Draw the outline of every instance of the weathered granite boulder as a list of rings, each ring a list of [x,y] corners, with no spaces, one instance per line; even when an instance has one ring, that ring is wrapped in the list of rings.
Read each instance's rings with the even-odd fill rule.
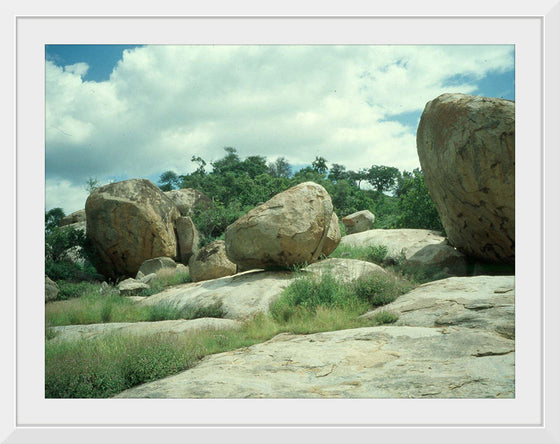
[[[296,264],[315,262],[322,252],[332,218],[333,208],[330,196],[322,186],[312,182],[305,182],[278,194],[268,201],[250,211],[227,228],[225,235],[226,250],[229,260],[243,267],[256,268],[288,267]]]
[[[84,223],[86,222],[86,218],[85,209],[81,209],[68,215],[64,217],[59,221],[58,226],[61,227],[73,224],[80,223]]]
[[[225,242],[221,240],[217,240],[200,249],[196,254],[192,256],[189,262],[189,270],[191,278],[194,282],[219,278],[235,274],[238,267],[227,258],[225,248]]]
[[[156,273],[160,270],[165,269],[169,269],[173,270],[177,268],[177,263],[172,259],[168,257],[159,257],[157,258],[149,259],[143,262],[138,271],[138,273],[142,273],[143,276],[148,275],[152,273]],[[137,279],[141,278],[142,276],[139,277],[137,273]]]
[[[354,234],[373,229],[374,224],[375,220],[375,216],[368,210],[363,210],[351,214],[343,218],[342,221],[344,225],[346,230],[346,234]]]
[[[174,190],[165,192],[166,196],[170,198],[173,203],[175,204],[182,216],[192,216],[194,209],[201,209],[203,210],[211,208],[213,205],[212,200],[203,193],[195,189],[189,188],[184,189]]]
[[[185,333],[208,330],[238,329],[242,326],[242,322],[227,319],[211,318],[200,318],[191,320],[168,320],[152,322],[116,323],[93,324],[83,325],[72,325],[51,327],[52,332],[56,334],[51,340],[56,342],[81,340],[85,339],[89,340],[103,337],[107,335],[142,336],[159,335],[163,334],[176,335],[184,335]]]
[[[424,279],[428,279],[435,278],[440,279],[455,276],[465,276],[469,275],[469,264],[466,256],[453,247],[443,244],[432,244],[424,247],[409,258],[404,265],[405,272],[413,274]]]
[[[207,356],[196,366],[179,374],[135,387],[118,394],[116,398],[405,398],[515,398],[515,370],[514,341],[488,332],[467,329],[385,326],[378,326],[303,335],[281,334],[266,342],[223,353]]]
[[[188,264],[191,257],[198,252],[199,244],[199,234],[191,218],[187,216],[181,216],[176,221],[175,225],[178,243],[178,247],[177,260],[186,265]]]
[[[128,278],[118,284],[118,288],[120,296],[129,296],[140,295],[144,289],[148,289],[149,285],[147,284],[132,278]]]
[[[322,253],[323,256],[328,256],[336,249],[340,242],[341,238],[341,233],[339,224],[339,220],[336,214],[333,212],[327,235],[327,237],[323,246]]]
[[[45,302],[56,300],[59,290],[58,285],[47,276],[45,274]]]
[[[86,202],[87,234],[97,254],[96,268],[104,275],[114,279],[122,275],[135,276],[139,268],[145,260],[157,257],[176,257],[177,247],[174,225],[175,221],[180,215],[176,207],[156,185],[146,179],[133,179],[106,185],[95,190],[91,193]]]
[[[515,103],[508,100],[457,94],[444,94],[427,103],[422,115],[417,132],[417,149],[425,180],[451,244],[469,256],[485,261],[507,263],[515,262]]]
[[[441,243],[446,239],[439,233],[434,231],[422,229],[374,229],[363,232],[349,235],[342,237],[340,244],[353,247],[376,246],[385,246],[388,250],[387,256],[384,262],[391,263],[398,262],[403,259],[407,259],[423,248],[428,245]]]
[[[514,307],[515,297],[515,276],[477,276],[473,277],[453,277],[424,284],[406,294],[401,296],[391,303],[362,315],[365,318],[372,318],[377,312],[388,310],[400,316],[395,325],[421,327],[461,327],[473,329],[490,331],[506,338],[513,339],[515,335],[515,318]]]

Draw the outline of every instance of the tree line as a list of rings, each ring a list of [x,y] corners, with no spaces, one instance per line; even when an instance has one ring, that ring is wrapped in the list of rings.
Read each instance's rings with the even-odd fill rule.
[[[267,201],[276,194],[302,182],[313,181],[323,186],[331,196],[335,212],[340,218],[360,210],[370,210],[376,217],[375,228],[420,228],[444,231],[426,186],[422,172],[418,169],[408,172],[390,166],[374,165],[356,170],[348,170],[343,164],[333,163],[330,167],[326,158],[317,155],[310,165],[295,172],[284,156],[269,162],[265,156],[255,155],[241,158],[235,147],[224,147],[225,156],[208,164],[201,156],[193,156],[191,160],[197,166],[192,173],[178,174],[173,171],[167,171],[160,175],[158,185],[164,191],[183,188],[194,188],[206,194],[215,203],[211,209],[195,209],[193,220],[206,242],[221,236],[229,224],[260,203]],[[371,189],[364,186],[367,182]]]

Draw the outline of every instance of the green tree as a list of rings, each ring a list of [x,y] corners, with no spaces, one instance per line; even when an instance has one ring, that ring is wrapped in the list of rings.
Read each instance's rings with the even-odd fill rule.
[[[336,163],[331,166],[328,177],[329,180],[336,182],[347,179],[349,176],[345,166]]]
[[[327,164],[327,160],[324,158],[320,156],[316,156],[315,160],[313,161],[311,166],[313,170],[314,171],[324,176],[327,174],[328,170]]]
[[[382,193],[384,191],[389,191],[393,189],[397,183],[397,179],[400,175],[398,168],[385,166],[374,165],[369,168],[367,172],[366,180],[375,188],[378,193]]]
[[[424,175],[419,169],[415,169],[412,173],[403,173],[403,178],[397,191],[399,195],[398,207],[399,213],[396,224],[398,228],[418,228],[429,229],[444,232],[439,215],[432,200],[425,182]]]
[[[86,181],[84,188],[90,195],[92,191],[93,191],[101,186],[100,182],[96,179],[98,178],[92,177],[90,176]]]
[[[169,170],[161,174],[159,180],[159,186],[162,191],[169,191],[177,188],[180,182],[179,176],[173,171]]]
[[[52,208],[52,209],[45,213],[45,230],[47,234],[53,231],[58,225],[60,221],[66,215],[61,207]]]
[[[273,177],[280,178],[290,178],[292,175],[292,168],[285,157],[279,157],[273,162],[268,164],[268,170],[269,174]]]

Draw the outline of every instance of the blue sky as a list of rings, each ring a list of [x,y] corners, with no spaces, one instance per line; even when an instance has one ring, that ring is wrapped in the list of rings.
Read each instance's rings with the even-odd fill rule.
[[[235,146],[241,156],[264,155],[270,160],[284,155],[294,166],[308,164],[318,155],[353,169],[379,164],[410,170],[419,166],[415,145],[416,128],[425,103],[443,93],[453,92],[515,99],[514,46],[222,46],[47,45],[45,49],[46,93],[46,208],[61,207],[68,213],[83,208],[87,195],[83,186],[90,176],[102,183],[140,177],[156,181],[163,171],[190,172],[194,167],[189,158],[200,154],[208,163],[223,156],[223,146]]]

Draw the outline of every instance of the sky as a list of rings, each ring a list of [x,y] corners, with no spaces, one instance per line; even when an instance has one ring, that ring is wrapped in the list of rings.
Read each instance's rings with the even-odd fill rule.
[[[386,165],[409,171],[420,167],[416,149],[416,131],[421,114],[427,102],[444,93],[459,93],[515,99],[514,66],[514,47],[510,45],[440,45],[420,46],[386,45],[316,46],[150,45],[46,45],[45,50],[45,144],[46,210],[59,206],[68,214],[84,207],[87,196],[85,185],[88,178],[96,178],[100,184],[135,178],[148,178],[157,184],[160,173],[170,170],[182,175],[197,169],[190,159],[195,154],[209,163],[225,156],[224,147],[235,147],[241,158],[261,154],[271,161],[283,156],[297,169],[312,162],[316,156],[323,156],[329,165],[337,163],[352,169],[368,168],[372,165]]]

